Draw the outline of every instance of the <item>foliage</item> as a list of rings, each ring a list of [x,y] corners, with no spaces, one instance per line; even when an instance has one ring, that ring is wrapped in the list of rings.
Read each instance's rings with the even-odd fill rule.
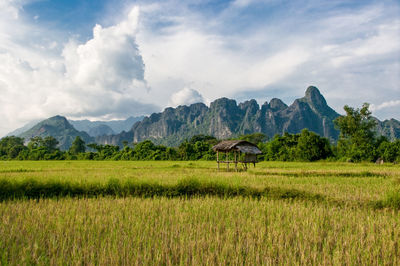
[[[312,161],[325,159],[332,155],[332,150],[328,140],[304,128],[300,134],[292,134],[286,133],[282,136],[276,134],[272,140],[261,146],[262,152],[263,150],[265,160],[271,161],[275,160],[286,161]]]
[[[338,144],[338,149],[337,149],[339,157],[344,157],[351,161],[372,161],[375,157],[375,147],[374,143],[375,139],[374,127],[376,126],[376,121],[372,119],[371,113],[368,109],[370,104],[364,103],[361,109],[355,109],[346,105],[343,107],[347,115],[338,117],[334,122],[336,126],[340,129],[340,134]]]
[[[244,140],[248,141],[257,145],[257,144],[264,143],[268,138],[269,137],[264,134],[259,132],[254,133],[245,135],[238,136],[240,140]]]
[[[43,138],[39,136],[35,136],[37,137],[32,138],[27,147],[28,149],[19,154],[19,159],[34,160],[61,160],[65,158],[64,153],[57,148],[58,142],[54,137],[50,136]]]
[[[0,158],[3,159],[14,159],[18,157],[18,155],[27,149],[24,145],[24,140],[21,138],[13,136],[10,136],[0,139]]]
[[[73,141],[71,146],[69,150],[69,153],[76,155],[80,153],[84,153],[86,150],[85,142],[84,141],[80,136],[76,136],[75,140]]]
[[[215,137],[204,135],[197,135],[192,137],[189,141],[185,141],[180,144],[178,148],[178,152],[180,159],[185,160],[198,160],[202,159],[207,160],[215,160],[215,153],[212,149],[212,145],[213,146],[219,142]]]
[[[332,155],[332,151],[328,139],[321,137],[315,133],[304,129],[299,136],[296,148],[296,159],[302,161],[314,161],[327,158]]]
[[[377,155],[381,158],[386,162],[399,162],[400,160],[400,140],[397,140],[393,142],[389,142],[387,139],[379,143],[377,150]]]

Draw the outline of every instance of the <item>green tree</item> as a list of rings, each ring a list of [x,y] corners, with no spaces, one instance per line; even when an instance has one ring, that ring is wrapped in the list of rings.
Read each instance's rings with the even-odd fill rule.
[[[34,136],[36,137],[31,138],[29,144],[28,142],[28,146],[29,150],[32,150],[43,146],[43,138],[39,136]]]
[[[44,140],[41,136],[38,136],[31,138],[31,140],[28,144],[28,148],[29,152],[26,159],[35,160],[53,160],[64,159],[64,153],[60,151],[57,147],[58,143],[59,143],[54,137],[50,136],[45,137]]]
[[[24,146],[24,142],[23,138],[21,138],[13,136],[7,136],[9,137],[5,137],[0,140],[0,158],[9,159],[13,159],[17,158],[22,151],[26,150],[26,147]]]
[[[138,143],[134,146],[134,155],[136,160],[151,160],[153,154],[156,149],[156,147],[153,142],[149,140],[145,140],[145,141]]]
[[[382,141],[377,149],[378,156],[384,160],[386,162],[393,162],[400,159],[400,141],[399,139],[393,142],[386,141]]]
[[[278,160],[281,161],[291,161],[295,160],[296,151],[296,147],[298,143],[299,134],[290,134],[286,132],[282,137],[278,134],[275,135],[274,138],[265,145],[261,145],[262,151],[264,155],[264,159],[270,161]]]
[[[303,129],[300,134],[296,148],[296,159],[302,161],[312,161],[324,159],[332,155],[331,147],[328,139],[322,137],[313,132],[306,129]]]
[[[265,134],[258,132],[250,134],[248,134],[239,136],[240,141],[241,140],[245,140],[255,144],[263,143],[263,142],[267,141],[268,137]]]
[[[50,153],[55,151],[57,148],[57,146],[59,143],[57,139],[51,136],[48,136],[43,139],[42,146],[47,149]]]
[[[76,155],[80,153],[84,153],[86,150],[85,142],[84,141],[80,136],[76,136],[75,140],[73,141],[69,150],[69,153]]]
[[[194,144],[197,142],[205,142],[209,143],[213,145],[215,145],[218,141],[215,137],[207,135],[200,134],[192,137],[191,138],[189,141],[189,143]]]
[[[374,159],[375,155],[375,150],[374,146],[375,136],[374,129],[376,125],[376,121],[372,118],[371,113],[368,109],[370,104],[364,103],[361,109],[355,109],[346,105],[344,108],[346,115],[338,117],[334,122],[336,126],[340,131],[340,134],[338,144],[338,155],[353,161],[363,161],[367,160],[370,161]]]

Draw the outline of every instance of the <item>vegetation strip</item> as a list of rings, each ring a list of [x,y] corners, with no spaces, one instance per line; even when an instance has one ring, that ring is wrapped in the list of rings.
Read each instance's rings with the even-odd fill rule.
[[[21,173],[32,172],[36,172],[36,170],[20,169],[0,169],[0,173]]]
[[[213,196],[226,197],[236,197],[238,196],[256,198],[265,197],[275,199],[303,199],[317,201],[324,200],[324,196],[294,189],[273,188],[269,187],[262,189],[253,188],[248,186],[233,186],[221,183],[213,182],[202,182],[193,178],[186,178],[174,185],[163,185],[155,183],[128,181],[122,182],[114,177],[105,183],[80,183],[64,182],[52,180],[48,181],[38,181],[32,178],[21,181],[13,181],[5,179],[0,179],[0,200],[49,198],[70,197],[79,197],[114,196],[123,197],[127,196],[150,197],[160,196],[171,197]]]
[[[270,172],[267,171],[263,172],[253,172],[252,174],[256,175],[275,176],[296,177],[381,177],[385,178],[389,176],[389,174],[387,173],[376,173],[367,171],[357,172],[313,172],[309,171],[301,172]]]
[[[266,187],[262,189],[246,186],[233,186],[221,183],[213,182],[202,182],[194,178],[186,178],[173,185],[159,184],[155,183],[128,181],[122,182],[118,179],[114,178],[109,179],[107,183],[82,183],[64,182],[52,180],[48,181],[38,181],[32,178],[21,181],[13,181],[5,179],[0,179],[0,201],[19,199],[36,199],[51,198],[74,197],[97,197],[106,196],[125,197],[129,196],[140,197],[198,197],[206,196],[229,197],[239,197],[279,199],[295,199],[329,203],[338,206],[348,206],[350,202],[343,202],[327,198],[320,194],[303,191],[295,189],[290,189],[271,187]],[[395,209],[400,209],[400,190],[393,190],[385,194],[384,199],[370,202],[366,205],[378,209],[388,208]],[[364,204],[356,203],[358,207]]]

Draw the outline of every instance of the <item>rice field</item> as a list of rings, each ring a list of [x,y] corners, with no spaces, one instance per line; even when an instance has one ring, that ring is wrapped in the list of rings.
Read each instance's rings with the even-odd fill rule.
[[[314,163],[263,162],[245,172],[235,172],[217,171],[215,162],[171,162],[45,161],[41,162],[1,161],[0,169],[0,265],[38,264],[43,265],[65,264],[128,265],[143,265],[264,264],[305,264],[400,265],[400,166],[391,164],[383,165],[318,162]]]

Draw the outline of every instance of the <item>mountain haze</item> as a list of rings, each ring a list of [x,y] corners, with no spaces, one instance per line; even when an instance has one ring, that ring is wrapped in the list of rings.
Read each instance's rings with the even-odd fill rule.
[[[91,136],[95,137],[103,135],[107,135],[118,134],[124,131],[129,131],[134,123],[142,120],[145,116],[132,117],[132,116],[124,120],[99,121],[81,120],[68,120],[77,130],[87,132]]]
[[[23,126],[12,131],[5,135],[6,136],[17,136],[27,131],[40,122],[40,120],[33,120],[35,121],[31,121]]]

